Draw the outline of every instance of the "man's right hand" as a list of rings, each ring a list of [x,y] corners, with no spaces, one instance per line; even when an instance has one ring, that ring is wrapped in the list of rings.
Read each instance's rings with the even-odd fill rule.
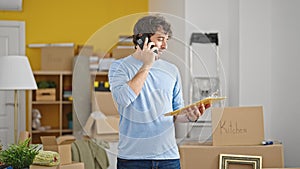
[[[142,61],[143,62],[145,66],[149,66],[151,67],[155,60],[157,54],[153,52],[155,51],[153,50],[158,50],[157,46],[156,48],[154,42],[152,42],[148,43],[148,38],[146,38],[145,41],[143,49],[141,49],[137,44],[137,50],[138,48],[137,55],[138,59]],[[151,49],[151,46],[155,46],[153,47]]]

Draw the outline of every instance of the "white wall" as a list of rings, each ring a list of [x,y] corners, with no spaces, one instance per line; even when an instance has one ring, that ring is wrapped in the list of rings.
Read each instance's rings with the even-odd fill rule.
[[[300,77],[299,73],[300,59],[299,51],[300,27],[300,13],[299,9],[300,5],[300,0],[291,0],[287,1],[277,0],[272,0],[271,7],[272,21],[271,28],[271,56],[270,60],[271,64],[271,94],[270,98],[271,105],[270,112],[271,116],[270,120],[271,124],[271,136],[282,141],[284,145],[286,167],[299,167],[300,165],[299,157],[300,153],[300,148],[299,144],[300,136],[299,124],[300,118],[299,108],[300,102],[299,95],[300,97],[300,91],[298,88],[300,85]]]
[[[186,73],[187,69],[184,62],[185,62],[187,49],[185,38],[185,17],[184,8],[185,4],[184,0],[163,0],[165,1],[157,0],[152,0],[150,1],[149,2],[149,11],[152,12],[157,12],[162,13],[171,24],[172,32],[173,30],[173,35],[171,39],[169,40],[168,45],[168,49],[166,54],[164,54],[163,58],[177,65],[180,70],[182,78],[183,77],[184,77]],[[186,84],[182,84],[184,85],[184,90],[187,90]],[[185,95],[185,99],[187,99],[187,96]],[[175,5],[169,5],[171,4],[177,4]]]
[[[173,33],[173,37],[169,40],[168,45],[168,52],[163,58],[171,62],[172,63],[176,64],[180,71],[183,81],[185,81],[185,77],[189,74],[188,69],[186,63],[188,49],[187,44],[188,46],[188,41],[186,41],[185,32],[185,0],[149,0],[149,12],[157,12],[164,13],[164,15],[171,24],[172,29]],[[176,138],[184,138],[187,134],[187,128],[188,128],[187,124],[181,123],[177,123],[176,126]],[[188,99],[188,83],[183,83],[184,99],[186,103]]]
[[[183,17],[191,23],[187,25],[196,24],[191,27],[205,31],[216,31],[220,32],[220,54],[222,58],[227,86],[226,91],[229,106],[241,105],[262,105],[264,109],[265,135],[266,139],[274,139],[282,141],[284,146],[285,167],[300,167],[299,157],[300,151],[298,144],[300,137],[300,131],[298,125],[300,118],[297,105],[300,105],[300,92],[297,88],[300,84],[300,78],[298,73],[300,64],[299,47],[300,31],[299,13],[300,1],[296,0],[283,1],[281,0],[266,0],[262,1],[258,0],[247,1],[237,0],[191,0],[187,1],[181,0],[166,0],[164,1],[153,0],[149,1],[150,9],[155,11],[168,12]],[[191,29],[186,27],[185,39],[188,43]]]
[[[219,41],[219,46],[216,47],[214,44],[197,44],[193,45],[193,50],[195,50],[203,60],[200,62],[204,62],[201,64],[196,62],[196,59],[193,59],[194,67],[200,67],[192,72],[193,74],[203,76],[207,73],[202,71],[208,71],[209,76],[218,76],[221,80],[221,86],[222,96],[228,96],[228,83],[229,75],[227,72],[229,60],[229,29],[228,31],[229,23],[229,5],[227,1],[211,0],[193,0],[191,1],[186,1],[185,8],[185,18],[187,22],[186,27],[186,37],[188,42],[190,39],[191,33],[195,32],[206,33],[218,33]],[[218,53],[220,57],[221,63],[219,67],[220,71],[217,71],[217,65],[218,67],[217,58]],[[201,70],[201,67],[205,67],[206,70]],[[214,62],[209,62],[210,59]],[[215,54],[211,53],[212,50]],[[202,46],[206,46],[205,48]]]
[[[208,33],[219,33],[220,44],[218,48],[221,58],[222,66],[221,75],[223,79],[223,94],[228,96],[229,91],[228,84],[233,83],[229,76],[227,69],[229,69],[229,62],[236,62],[236,59],[230,59],[229,54],[233,54],[234,52],[230,53],[229,48],[235,46],[236,42],[228,38],[231,32],[229,32],[229,28],[235,28],[231,30],[236,30],[237,24],[229,24],[229,22],[234,23],[233,19],[236,15],[237,9],[234,11],[232,6],[236,5],[235,0],[229,1],[230,3],[226,1],[210,0],[211,1],[203,0],[195,0],[187,2],[183,0],[166,0],[162,1],[156,0],[151,0],[149,3],[149,11],[152,12],[158,12],[156,11],[179,17],[170,17],[174,20],[178,19],[175,23],[171,21],[175,36],[185,41],[184,44],[176,45],[174,48],[174,43],[170,41],[168,50],[177,55],[182,60],[179,60],[170,55],[166,59],[178,65],[182,72],[182,75],[185,82],[184,87],[184,93],[186,102],[188,102],[188,91],[189,73],[188,60],[189,44],[191,33],[195,32]],[[227,102],[231,105],[238,102],[233,98],[229,98]],[[211,50],[216,51],[216,46],[210,46]],[[238,66],[234,67],[236,68],[230,67],[234,70],[238,68]],[[234,32],[236,38],[238,34]],[[237,55],[236,50],[234,55]],[[182,34],[183,30],[185,34]],[[209,67],[211,65],[205,65]]]
[[[270,75],[270,56],[271,58],[270,51],[270,34],[271,27],[270,4],[270,0],[266,0],[262,1],[258,0],[254,0],[252,1],[240,1],[239,8],[239,52],[239,73],[240,71],[239,80],[239,98],[240,96],[239,103],[241,106],[246,105],[262,105],[264,110],[264,115],[265,137],[270,138],[270,101],[270,84],[271,86]]]
[[[234,106],[239,105],[239,88],[240,90],[239,83],[240,79],[239,74],[240,76],[239,61],[240,61],[239,56],[239,37],[240,33],[239,23],[238,21],[240,17],[239,16],[239,0],[227,0],[228,6],[228,13],[229,17],[228,22],[228,56],[228,70],[225,71],[228,72],[228,92],[229,102],[229,106]]]
[[[300,132],[297,126],[299,122],[300,118],[297,107],[300,103],[298,97],[300,93],[297,87],[300,86],[300,80],[298,72],[300,59],[298,54],[299,42],[297,42],[300,37],[299,29],[300,25],[299,19],[300,13],[298,9],[300,6],[300,2],[296,0],[287,1],[275,0],[267,0],[263,1],[257,0],[252,1],[240,1],[240,17],[239,21],[240,37],[240,79],[239,90],[240,105],[262,104],[264,107],[266,138],[279,140],[283,142],[286,167],[300,167],[300,161],[299,160],[300,148],[297,143],[300,138]]]

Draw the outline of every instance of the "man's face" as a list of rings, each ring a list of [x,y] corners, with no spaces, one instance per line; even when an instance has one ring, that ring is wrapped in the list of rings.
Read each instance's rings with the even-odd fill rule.
[[[158,49],[158,55],[161,55],[163,51],[167,49],[167,43],[169,36],[161,31],[157,31],[153,36],[151,36],[150,40],[155,43],[155,45]]]

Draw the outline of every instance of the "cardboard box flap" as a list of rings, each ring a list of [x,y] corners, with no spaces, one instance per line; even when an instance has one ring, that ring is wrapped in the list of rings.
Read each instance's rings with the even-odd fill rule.
[[[63,135],[65,136],[61,136],[56,139],[58,145],[69,144],[73,143],[76,139],[74,136],[70,135]]]
[[[43,145],[57,145],[56,137],[54,136],[41,136],[40,138]]]
[[[254,106],[252,107],[236,107],[214,108],[212,110],[212,120],[213,136],[212,134],[213,140],[213,145],[219,146],[223,145],[260,145],[264,138],[264,129],[263,114],[263,110],[262,106]]]
[[[84,127],[84,133],[88,138],[92,138],[104,140],[109,141],[114,141],[118,140],[119,136],[118,137],[119,129],[119,116],[106,116],[102,114],[104,113],[98,112],[93,112],[89,117]]]
[[[120,119],[119,116],[110,116],[106,119],[108,123],[114,130],[119,131],[119,123]]]
[[[55,145],[57,145],[70,144],[76,140],[74,136],[70,135],[65,135],[67,136],[61,136],[57,138],[54,136],[42,136],[40,137],[41,139],[42,144],[46,146]]]
[[[105,119],[96,119],[96,122],[97,134],[107,134],[118,133],[118,122],[119,122],[118,118],[114,117],[108,117]]]
[[[43,145],[43,150],[48,151],[54,151],[59,153],[60,157],[60,164],[64,165],[65,164],[69,164],[72,162],[71,143],[76,140],[74,136],[65,135],[67,136],[61,136],[57,138],[54,136],[42,136],[40,137]]]
[[[95,119],[90,115],[87,121],[86,122],[85,126],[84,127],[85,134],[90,134],[91,131],[94,124]]]

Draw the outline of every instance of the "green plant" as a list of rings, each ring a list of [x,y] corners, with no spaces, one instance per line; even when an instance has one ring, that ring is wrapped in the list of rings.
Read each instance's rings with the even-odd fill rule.
[[[41,82],[37,82],[37,85],[39,89],[52,88],[56,88],[56,85],[54,81],[39,81]]]
[[[25,141],[18,144],[13,144],[9,146],[6,150],[0,151],[0,162],[4,163],[6,166],[10,166],[14,168],[15,169],[20,169],[28,167],[32,164],[34,158],[38,153],[39,150],[36,145],[29,145],[30,138],[29,138],[25,140]]]

